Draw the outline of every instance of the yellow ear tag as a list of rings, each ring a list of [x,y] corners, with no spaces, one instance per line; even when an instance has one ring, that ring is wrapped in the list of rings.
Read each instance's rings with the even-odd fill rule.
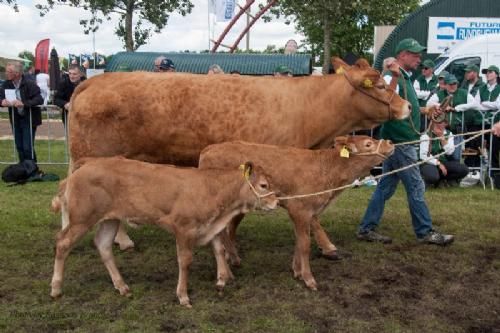
[[[243,177],[248,180],[250,176],[250,169],[246,169],[245,171],[245,166],[246,165],[242,164],[239,166],[239,170],[243,171]]]
[[[344,72],[344,68],[343,67],[339,67],[335,72],[337,74],[343,74]]]
[[[363,82],[363,86],[366,88],[373,88],[373,82],[369,79],[365,79]]]
[[[350,154],[349,155],[349,151],[345,145],[341,150],[340,155],[341,157],[345,158],[349,158]]]

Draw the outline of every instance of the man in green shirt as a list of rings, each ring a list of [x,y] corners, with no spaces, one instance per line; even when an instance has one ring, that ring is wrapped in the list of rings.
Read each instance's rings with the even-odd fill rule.
[[[382,217],[386,201],[390,199],[394,193],[400,180],[402,181],[406,191],[409,205],[413,228],[419,242],[428,244],[445,245],[452,243],[455,238],[451,235],[443,234],[433,229],[430,213],[424,198],[425,186],[417,165],[400,172],[382,177],[373,194],[358,230],[357,236],[359,240],[389,243],[393,240],[388,237],[380,234],[375,231],[379,224]],[[389,139],[395,143],[403,143],[420,139],[420,108],[417,95],[411,81],[411,71],[417,69],[421,61],[421,52],[427,49],[410,37],[399,42],[396,48],[396,61],[387,66],[391,74],[384,76],[390,87],[394,87],[401,97],[407,100],[412,105],[412,112],[408,118],[403,120],[391,120],[383,124],[381,130],[382,139]],[[383,164],[383,174],[418,162],[417,149],[414,144],[401,144],[396,147],[394,152]]]

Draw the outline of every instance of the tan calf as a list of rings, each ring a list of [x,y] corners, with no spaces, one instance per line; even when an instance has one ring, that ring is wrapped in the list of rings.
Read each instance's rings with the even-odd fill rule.
[[[261,165],[268,171],[273,183],[273,187],[278,195],[287,195],[313,193],[350,184],[357,178],[368,173],[370,169],[382,162],[395,149],[389,141],[378,141],[366,136],[353,136],[351,137],[337,137],[334,149],[313,150],[239,142],[232,142],[212,145],[203,150],[200,157],[200,168],[227,167],[233,167],[242,161],[250,159]],[[280,200],[279,204],[287,210],[294,224],[296,237],[296,243],[292,266],[295,277],[302,279],[308,287],[315,290],[317,284],[311,272],[309,263],[310,245],[310,229],[311,227],[317,242],[324,252],[335,254],[336,249],[320,225],[319,216],[333,199],[339,195],[342,191],[336,191],[325,194],[304,198],[288,200]],[[240,260],[235,245],[235,231],[244,214],[234,217],[233,222],[228,226],[229,240],[224,244],[233,264],[239,264]],[[349,151],[349,157],[341,157],[340,151],[344,148]]]
[[[129,288],[123,279],[115,263],[112,251],[112,245],[120,220],[135,224],[154,224],[175,234],[179,269],[177,295],[181,305],[191,306],[187,291],[188,269],[192,261],[194,245],[204,245],[212,241],[218,268],[217,286],[221,289],[232,275],[224,257],[224,250],[218,235],[235,216],[249,212],[253,208],[273,209],[277,207],[277,199],[270,189],[269,183],[261,168],[246,162],[243,172],[236,167],[229,170],[202,170],[153,164],[116,157],[87,159],[60,185],[60,191],[53,201],[53,210],[62,210],[63,228],[57,235],[56,250],[51,296],[56,297],[61,295],[65,259],[73,245],[95,225],[99,223],[94,240],[95,244],[116,288],[123,295],[129,295]]]

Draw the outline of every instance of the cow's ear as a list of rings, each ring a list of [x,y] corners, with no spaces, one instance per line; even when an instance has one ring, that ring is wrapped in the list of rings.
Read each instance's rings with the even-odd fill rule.
[[[335,146],[340,145],[345,145],[347,143],[348,139],[348,137],[346,136],[339,136],[335,138]]]
[[[336,74],[341,74],[345,71],[349,70],[351,67],[341,59],[338,57],[332,57],[331,60],[332,64]]]

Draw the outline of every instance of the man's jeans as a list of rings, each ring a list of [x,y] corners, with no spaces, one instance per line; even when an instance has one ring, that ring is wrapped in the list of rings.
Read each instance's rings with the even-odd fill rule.
[[[36,126],[30,126],[30,119],[29,114],[22,117],[15,117],[13,125],[13,131],[16,148],[19,157],[19,161],[22,162],[25,160],[34,160],[36,163],[36,154],[34,150],[34,143],[36,130]]]
[[[417,166],[381,178],[373,194],[359,228],[361,233],[376,229],[380,222],[384,211],[385,202],[392,197],[400,180],[402,181],[406,191],[414,230],[417,238],[421,238],[427,235],[432,229],[432,223],[429,211],[424,198],[425,186],[420,174],[419,167]],[[417,162],[417,151],[415,147],[410,145],[396,146],[394,153],[383,163],[383,173],[385,173]]]

